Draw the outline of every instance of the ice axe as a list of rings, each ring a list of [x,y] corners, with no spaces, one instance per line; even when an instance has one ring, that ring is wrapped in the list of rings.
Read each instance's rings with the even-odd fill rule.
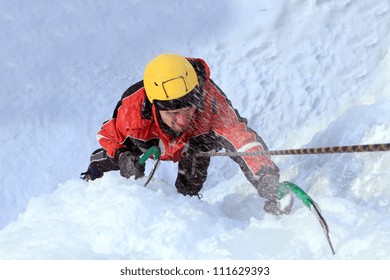
[[[139,161],[141,165],[145,165],[146,162],[152,155],[154,160],[151,172],[149,174],[144,184],[144,187],[148,186],[147,185],[151,180],[157,168],[160,161],[161,152],[159,147],[155,146],[153,146],[147,150],[140,158],[140,161]]]
[[[293,183],[287,181],[283,181],[285,182],[280,183],[278,193],[279,198],[283,198],[284,196],[289,190],[297,196],[311,211],[316,217],[320,223],[322,227],[326,237],[328,243],[333,254],[335,254],[335,251],[329,236],[329,229],[326,221],[324,217],[322,216],[321,211],[317,203],[304,191],[298,186]]]

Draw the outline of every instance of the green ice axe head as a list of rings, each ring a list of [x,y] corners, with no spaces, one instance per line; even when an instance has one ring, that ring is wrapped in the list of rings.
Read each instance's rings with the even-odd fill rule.
[[[150,158],[153,154],[154,160],[155,160],[159,159],[161,154],[159,147],[155,146],[153,146],[147,150],[140,158],[140,161],[139,161],[141,165],[145,165],[146,160]]]
[[[313,201],[310,196],[301,189],[301,188],[291,182],[285,181],[281,183],[280,183],[278,191],[278,198],[280,199],[282,198],[290,191],[296,195],[310,210],[314,201]]]

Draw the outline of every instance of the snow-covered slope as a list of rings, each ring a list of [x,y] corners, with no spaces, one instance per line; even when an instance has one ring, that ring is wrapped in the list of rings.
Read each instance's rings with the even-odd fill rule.
[[[376,143],[388,143],[390,128],[390,4],[388,0],[292,1],[171,1],[46,1],[23,2],[2,0],[0,12],[0,30],[3,39],[0,48],[1,137],[0,244],[0,259],[390,259],[390,191],[388,187],[390,155],[383,153],[273,157],[281,170],[282,179],[296,182],[318,202],[328,223],[337,254],[332,256],[320,226],[313,215],[297,200],[292,215],[279,218],[263,214],[263,201],[229,158],[212,158],[209,178],[202,192],[202,200],[177,195],[174,188],[177,166],[163,161],[148,189],[142,186],[142,180],[132,181],[111,173],[99,180],[87,183],[78,179],[78,174],[87,168],[90,153],[97,147],[95,136],[102,122],[110,117],[118,99],[127,87],[141,79],[144,65],[160,52],[177,52],[186,56],[201,57],[210,64],[212,77],[225,92],[235,106],[272,149]]]

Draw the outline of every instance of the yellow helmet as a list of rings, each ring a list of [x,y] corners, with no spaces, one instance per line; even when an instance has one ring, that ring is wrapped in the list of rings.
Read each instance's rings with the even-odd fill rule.
[[[144,85],[147,97],[152,104],[154,100],[159,101],[166,101],[180,98],[191,92],[195,87],[199,85],[197,75],[191,63],[183,56],[176,54],[160,54],[148,63],[144,72]]]

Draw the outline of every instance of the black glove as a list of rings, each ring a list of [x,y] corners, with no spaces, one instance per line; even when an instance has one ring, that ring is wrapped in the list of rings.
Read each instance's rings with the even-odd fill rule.
[[[122,153],[119,156],[118,165],[120,169],[120,175],[128,179],[129,178],[134,175],[136,179],[144,177],[145,165],[141,165],[139,161],[139,157],[137,156],[132,155],[131,152],[127,151]]]
[[[293,198],[292,196],[289,192],[283,199],[279,200],[270,200],[266,201],[263,208],[267,213],[275,215],[280,215],[285,214],[287,215],[291,213],[293,204]]]
[[[99,165],[93,162],[93,163],[90,164],[87,171],[80,174],[80,178],[86,181],[95,180],[95,179],[103,177],[103,172],[100,170]]]
[[[293,197],[289,191],[282,193],[279,190],[279,179],[277,175],[271,173],[269,174],[263,175],[258,183],[257,188],[260,196],[266,198],[267,200],[265,204],[263,209],[268,213],[275,215],[290,214],[292,209],[293,203]]]

